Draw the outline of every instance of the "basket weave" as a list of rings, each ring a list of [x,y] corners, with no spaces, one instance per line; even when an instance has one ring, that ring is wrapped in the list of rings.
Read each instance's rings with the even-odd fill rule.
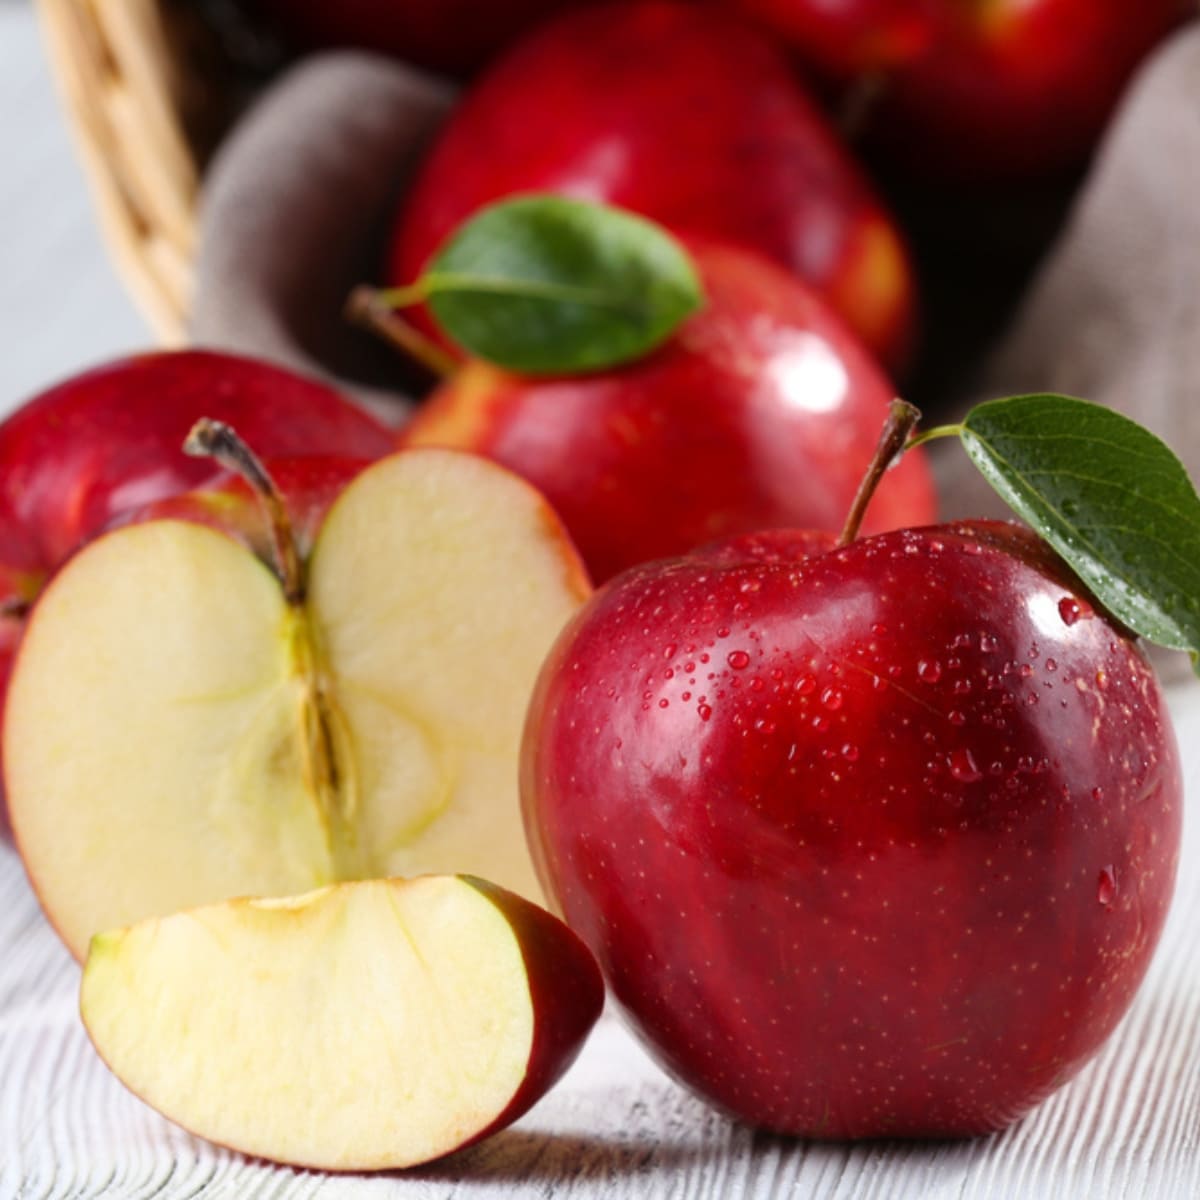
[[[88,177],[110,254],[144,314],[164,344],[182,343],[192,295],[198,185],[205,151],[203,130],[211,128],[212,120],[194,119],[211,105],[212,79],[207,49],[199,52],[195,22],[182,7],[160,0],[37,0],[49,56]]]

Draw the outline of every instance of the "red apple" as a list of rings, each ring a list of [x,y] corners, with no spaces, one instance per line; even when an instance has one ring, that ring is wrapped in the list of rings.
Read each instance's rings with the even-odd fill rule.
[[[212,462],[188,458],[182,452],[183,441],[195,419],[206,414],[237,424],[267,455],[321,454],[374,459],[393,449],[394,435],[331,389],[267,364],[212,351],[143,354],[78,375],[34,398],[0,424],[0,706],[2,710],[14,650],[24,626],[25,615],[49,575],[83,543],[103,530],[125,511],[198,487],[222,473]]]
[[[1179,847],[1182,786],[1177,751],[1157,680],[1134,639],[1102,612],[1075,577],[1034,536],[1011,524],[973,523],[891,532],[806,557],[710,554],[636,568],[600,590],[561,636],[543,669],[527,721],[521,790],[540,874],[569,922],[597,954],[614,993],[666,1068],[721,1108],[769,1129],[824,1138],[973,1135],[1005,1127],[1077,1071],[1118,1023],[1144,973],[1167,911]]]
[[[632,365],[602,373],[568,378],[527,379],[477,361],[462,367],[416,416],[403,435],[405,445],[446,445],[486,454],[531,481],[558,511],[596,581],[636,563],[684,551],[715,538],[773,526],[840,528],[894,389],[845,325],[807,286],[756,253],[711,243],[693,243],[694,257],[707,293],[707,306],[686,322],[663,349]],[[872,511],[873,530],[933,520],[936,500],[925,463],[914,454],[889,475]]]
[[[579,6],[587,0],[489,0],[482,4],[477,0],[337,0],[337,4],[324,0],[249,0],[249,6],[269,16],[288,41],[304,49],[350,46],[376,51],[441,71],[464,75],[482,66],[524,30],[556,11]]]
[[[558,18],[529,35],[486,73],[450,118],[408,196],[393,238],[390,274],[394,283],[410,283],[449,234],[480,206],[514,192],[547,191],[624,206],[679,231],[726,239],[756,248],[793,270],[823,294],[877,353],[893,366],[903,360],[912,335],[915,285],[901,237],[869,185],[775,47],[739,21],[711,8],[645,0],[591,7]]]
[[[935,174],[989,178],[1029,174],[1081,162],[1101,132],[1138,62],[1194,7],[1185,0],[994,0],[966,4],[959,0],[850,0],[833,6],[818,0],[725,0],[728,5],[754,15],[796,45],[807,62],[821,72],[846,81],[873,75],[878,103],[871,120],[899,160]]]
[[[4,725],[4,780],[18,850],[47,917],[80,960],[95,932],[238,896],[288,896],[345,880],[468,872],[535,899],[540,895],[520,818],[517,784],[522,719],[538,668],[557,632],[590,590],[574,549],[544,499],[510,472],[477,456],[430,449],[392,454],[361,469],[316,458],[294,462],[278,482],[226,426],[206,421],[198,430],[199,447],[250,479],[265,519],[247,522],[248,494],[236,488],[160,501],[81,548],[55,574],[31,612],[13,670]]]

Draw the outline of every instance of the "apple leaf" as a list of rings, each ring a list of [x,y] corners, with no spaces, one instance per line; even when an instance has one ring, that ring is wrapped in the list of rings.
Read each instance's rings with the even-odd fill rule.
[[[966,450],[987,481],[1012,508],[1055,548],[1114,616],[1138,634],[1159,645],[1188,651],[1200,674],[1200,499],[1181,462],[1163,442],[1133,421],[1103,406],[1061,395],[1030,395],[986,402],[973,409],[957,430]]]
[[[685,249],[659,225],[621,209],[553,196],[527,195],[490,205],[464,224],[435,256],[416,286],[447,334],[469,352],[504,367],[529,374],[569,374],[604,369],[642,357],[665,340],[685,318],[703,304],[702,286]]]

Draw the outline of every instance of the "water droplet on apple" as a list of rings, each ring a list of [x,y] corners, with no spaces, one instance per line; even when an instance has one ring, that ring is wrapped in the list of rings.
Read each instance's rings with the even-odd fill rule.
[[[664,659],[669,660],[675,656],[677,648],[676,644],[672,643],[664,647],[663,654]]]
[[[1045,665],[1046,672],[1053,672],[1057,671],[1058,664],[1054,658],[1047,658]]]
[[[948,757],[948,764],[950,773],[955,780],[966,783],[976,782],[982,778],[982,774],[974,760],[970,750],[966,748],[959,748],[950,753]]]
[[[1084,599],[1072,596],[1068,596],[1059,601],[1058,610],[1061,618],[1066,626],[1071,626],[1081,619],[1091,619],[1094,615],[1094,611],[1091,605]]]
[[[1111,908],[1115,901],[1118,891],[1115,869],[1111,864],[1101,869],[1098,879],[1097,894],[1098,901],[1104,908]]]
[[[836,688],[831,687],[827,687],[822,693],[820,698],[823,705],[828,709],[835,711],[841,708],[843,703],[844,698],[842,692]]]
[[[736,670],[742,670],[749,666],[751,660],[749,654],[743,650],[736,650],[729,653],[726,660],[731,669]]]
[[[842,757],[850,762],[854,762],[858,760],[859,756],[859,751],[856,745],[850,743],[846,743],[841,750]]]
[[[1097,786],[1092,789],[1091,794],[1092,798],[1097,801],[1102,801],[1104,794],[1103,789],[1099,786]]]
[[[764,734],[769,735],[774,733],[777,729],[777,725],[775,721],[764,718],[755,721],[755,729]]]
[[[760,583],[757,579],[749,578],[742,581],[739,586],[739,591],[743,593],[752,593],[760,590]]]
[[[963,713],[957,710],[954,710],[950,712],[948,719],[954,726],[960,726],[964,725],[966,719]]]
[[[658,701],[658,707],[661,709],[665,709],[669,707],[669,699],[664,697]]]
[[[704,721],[708,721],[712,714],[712,710],[710,706],[706,704],[700,704],[697,710],[699,717]]]
[[[918,678],[923,682],[931,684],[937,683],[942,675],[942,667],[939,661],[933,660],[919,660],[917,668]]]
[[[988,653],[994,652],[997,648],[997,640],[995,636],[986,632],[982,632],[979,637],[979,648],[981,652]]]

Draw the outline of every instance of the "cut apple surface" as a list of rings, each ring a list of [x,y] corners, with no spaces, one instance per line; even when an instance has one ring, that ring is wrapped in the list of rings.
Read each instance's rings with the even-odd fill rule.
[[[94,938],[83,978],[80,1010],[98,1052],[128,1087],[164,1115],[195,1133],[246,1153],[296,1165],[341,1170],[399,1168],[438,1158],[514,1120],[546,1091],[573,1060],[604,1003],[600,972],[585,947],[565,925],[535,905],[480,880],[446,876],[340,884],[288,900],[235,900],[139,924]]]
[[[153,520],[107,534],[71,560],[47,588],[31,619],[13,677],[5,729],[6,780],[14,830],[31,880],[50,918],[78,958],[97,931],[236,896],[297,894],[339,880],[432,872],[480,874],[527,896],[540,899],[518,814],[516,762],[523,714],[538,669],[552,641],[589,589],[578,559],[543,498],[514,476],[480,458],[444,451],[409,451],[365,469],[337,499],[317,536],[298,597],[291,597],[271,569],[231,536],[180,520]]]

